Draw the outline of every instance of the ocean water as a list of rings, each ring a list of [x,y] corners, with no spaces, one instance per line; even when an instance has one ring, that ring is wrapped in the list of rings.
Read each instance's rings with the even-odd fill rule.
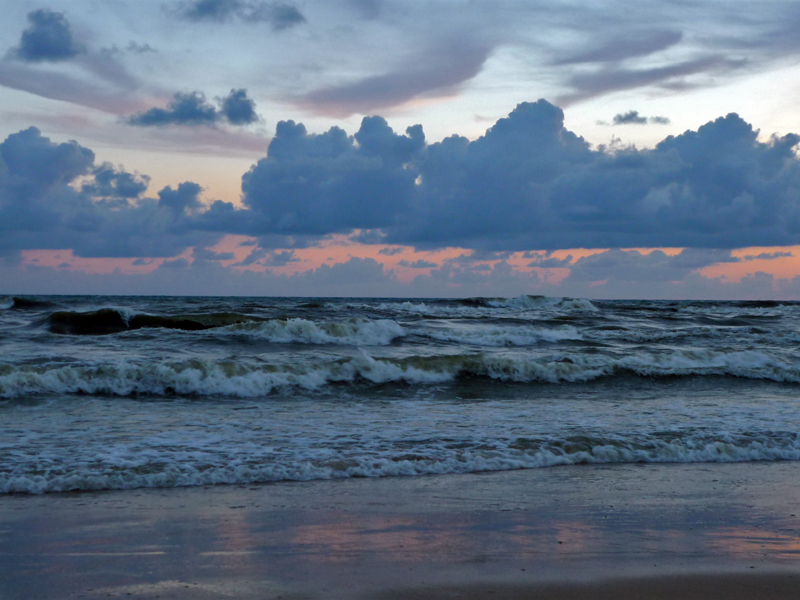
[[[409,476],[609,463],[714,462],[800,460],[800,303],[756,302],[592,301],[581,299],[532,297],[449,300],[46,296],[0,298],[0,493],[42,493],[75,490],[125,489],[359,477]]]

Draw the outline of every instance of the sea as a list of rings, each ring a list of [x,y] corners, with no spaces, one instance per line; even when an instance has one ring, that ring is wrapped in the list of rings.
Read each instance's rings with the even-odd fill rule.
[[[428,299],[32,296],[0,298],[0,494],[39,494],[80,490],[126,490],[346,478],[409,477],[538,468],[580,469],[587,464],[638,463],[703,463],[800,460],[800,304],[788,302],[614,301],[543,297]]]

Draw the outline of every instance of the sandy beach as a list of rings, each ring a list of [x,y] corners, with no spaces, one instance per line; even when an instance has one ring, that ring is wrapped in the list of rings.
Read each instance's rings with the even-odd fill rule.
[[[730,464],[585,466],[480,474],[106,492],[7,496],[0,499],[0,597],[5,599],[114,598],[376,598],[393,599],[416,598],[796,598],[800,578],[800,466],[793,462]]]

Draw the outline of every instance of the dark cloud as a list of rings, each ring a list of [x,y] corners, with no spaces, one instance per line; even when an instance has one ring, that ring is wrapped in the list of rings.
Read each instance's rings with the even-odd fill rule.
[[[433,96],[451,93],[460,85],[476,76],[481,70],[490,53],[490,48],[463,40],[448,42],[427,51],[413,60],[412,64],[403,66],[391,72],[367,77],[351,83],[323,88],[310,93],[299,99],[300,104],[319,113],[345,117],[355,113],[368,114],[378,109],[396,106],[422,95]]]
[[[295,252],[291,249],[286,251],[278,252],[273,252],[266,261],[262,261],[264,265],[270,267],[282,267],[292,262],[298,262],[301,260],[295,256]]]
[[[255,102],[251,99],[247,97],[247,93],[245,89],[233,89],[228,96],[222,99],[219,112],[228,122],[234,125],[247,125],[258,121],[259,118],[255,111]]]
[[[672,281],[680,281],[693,272],[712,265],[727,262],[740,262],[737,258],[731,256],[730,250],[716,250],[687,248],[672,257],[659,249],[646,254],[636,251],[610,250],[578,259],[570,267],[569,283],[578,281],[587,282],[601,281],[618,282],[638,282],[643,283],[655,281],[667,282]]]
[[[216,261],[225,261],[234,259],[235,255],[231,252],[216,252],[206,248],[194,247],[192,254],[193,259],[197,260]]]
[[[275,234],[286,236],[320,236],[332,233],[345,233],[355,229],[384,228],[391,223],[393,216],[386,211],[387,205],[400,212],[409,209],[417,174],[405,167],[424,149],[424,136],[420,127],[408,128],[406,136],[396,135],[381,116],[363,119],[361,128],[352,138],[336,126],[323,134],[309,134],[303,125],[288,121],[279,123],[266,158],[259,161],[242,178],[243,202],[248,210],[236,211],[230,203],[215,202],[202,220],[205,227],[254,235]],[[284,242],[275,247],[287,247]]]
[[[646,117],[642,116],[635,110],[631,110],[625,113],[621,113],[614,116],[613,121],[613,125],[632,124],[646,124],[648,120]]]
[[[302,13],[293,5],[281,2],[272,2],[236,0],[194,0],[190,2],[183,2],[178,5],[177,14],[186,20],[198,22],[227,22],[235,19],[247,23],[269,23],[274,30],[279,31],[304,23],[306,20]]]
[[[212,246],[220,238],[220,234],[192,230],[187,212],[178,210],[180,191],[185,191],[184,206],[193,204],[184,183],[175,192],[166,187],[161,194],[166,200],[164,206],[157,200],[140,197],[146,187],[146,178],[137,174],[130,174],[106,164],[94,166],[94,152],[74,142],[55,143],[45,137],[34,127],[8,136],[0,145],[0,254],[8,255],[25,249],[72,249],[75,256],[92,257],[168,257],[178,255],[189,246]]]
[[[602,43],[585,51],[557,60],[555,64],[562,65],[590,63],[615,62],[631,58],[646,56],[671,47],[679,43],[683,38],[682,32],[673,30],[654,30],[648,31],[632,32],[611,40]]]
[[[164,261],[159,267],[159,269],[187,269],[191,264],[187,259],[181,258],[176,259]]]
[[[232,265],[237,267],[242,266],[249,266],[256,263],[262,259],[268,254],[268,250],[264,248],[259,247],[255,247],[245,259]]]
[[[63,14],[44,9],[40,9],[28,13],[29,27],[23,31],[19,45],[11,51],[12,56],[20,60],[33,62],[69,60],[84,52],[84,47],[74,39],[69,23]]]
[[[167,208],[177,213],[182,213],[186,211],[199,208],[201,204],[199,196],[202,191],[201,186],[193,182],[183,182],[173,190],[169,185],[158,192],[159,202],[159,206]]]
[[[764,252],[757,255],[748,255],[742,258],[746,261],[757,260],[772,260],[782,258],[788,258],[794,256],[792,252],[782,251],[776,252]]]
[[[421,259],[411,262],[404,260],[399,261],[397,265],[409,268],[418,269],[433,268],[438,267],[438,264],[428,261]]]
[[[614,116],[613,121],[613,125],[623,125],[632,124],[643,125],[648,123],[665,125],[670,123],[670,120],[666,117],[661,116],[649,117],[641,116],[637,110],[630,110],[624,113],[620,113]]]
[[[147,176],[136,173],[132,174],[116,168],[109,163],[104,163],[92,170],[93,180],[89,183],[83,184],[82,191],[92,196],[122,199],[132,199],[137,198],[145,192],[151,179]]]
[[[573,261],[573,255],[569,255],[562,259],[552,257],[542,256],[538,256],[537,259],[527,264],[528,267],[545,268],[568,268]]]
[[[174,97],[170,102],[167,109],[154,108],[132,116],[127,119],[128,124],[139,126],[159,126],[172,124],[181,125],[210,125],[220,121],[220,116],[215,107],[207,102],[203,94],[196,91],[189,93],[176,93]]]
[[[219,108],[209,103],[201,92],[197,91],[189,93],[176,93],[166,109],[154,108],[131,116],[126,119],[127,124],[138,126],[163,126],[170,125],[193,126],[211,126],[221,122],[227,122],[233,125],[245,125],[257,122],[259,118],[255,111],[255,104],[253,100],[247,97],[246,89],[233,89],[227,97],[218,99]]]
[[[378,253],[381,255],[392,256],[403,253],[405,249],[402,247],[386,247],[379,250]]]
[[[668,137],[651,150],[594,148],[563,126],[563,111],[543,100],[522,104],[473,142],[455,135],[428,146],[418,126],[399,136],[379,117],[366,118],[353,138],[335,126],[324,134],[310,135],[301,124],[281,121],[267,155],[242,177],[243,210],[221,202],[197,218],[197,227],[256,236],[274,235],[315,237],[378,228],[385,233],[384,243],[425,248],[452,246],[497,251],[540,249],[662,247],[721,248],[790,245],[800,242],[800,210],[795,191],[800,188],[800,161],[794,151],[800,137],[792,134],[760,142],[754,129],[734,113],[680,135]]]

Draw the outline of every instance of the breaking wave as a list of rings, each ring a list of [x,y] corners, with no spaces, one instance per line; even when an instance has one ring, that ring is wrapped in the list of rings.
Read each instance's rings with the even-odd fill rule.
[[[652,433],[629,436],[584,436],[510,439],[434,444],[421,442],[412,449],[386,443],[384,447],[343,450],[312,448],[293,456],[275,455],[270,448],[254,447],[237,450],[233,448],[165,446],[150,448],[146,454],[131,448],[116,448],[114,452],[101,452],[90,456],[49,456],[44,470],[40,460],[9,465],[0,474],[0,493],[40,493],[80,490],[98,490],[256,483],[361,477],[403,476],[531,469],[563,465],[633,463],[717,463],[792,460],[800,460],[800,435],[795,432],[777,432],[700,434],[674,432],[667,434]]]
[[[255,397],[267,395],[281,389],[318,390],[329,384],[344,383],[384,384],[395,383],[418,385],[449,383],[459,378],[481,378],[510,383],[563,383],[592,381],[600,378],[627,375],[647,377],[726,376],[800,384],[800,366],[759,351],[720,351],[699,349],[658,353],[641,353],[618,357],[602,355],[563,353],[547,356],[477,354],[428,356],[414,356],[397,359],[371,357],[363,353],[356,357],[316,363],[279,365],[229,360],[194,360],[153,364],[116,363],[93,367],[58,366],[54,367],[33,367],[0,365],[0,398],[11,398],[44,393],[74,394],[135,395],[215,395],[239,397]]]
[[[395,339],[405,335],[405,330],[395,320],[371,320],[360,318],[337,322],[316,323],[310,320],[299,318],[276,319],[253,323],[238,324],[225,328],[224,333],[237,333],[267,340],[274,343],[338,344],[345,345],[373,346],[388,345]]]
[[[160,328],[193,331],[208,329],[252,321],[257,319],[242,314],[234,313],[226,313],[192,314],[169,316],[141,314],[119,308],[106,308],[95,311],[87,312],[58,311],[50,314],[47,319],[50,331],[57,334],[70,335],[104,335],[146,328]]]

